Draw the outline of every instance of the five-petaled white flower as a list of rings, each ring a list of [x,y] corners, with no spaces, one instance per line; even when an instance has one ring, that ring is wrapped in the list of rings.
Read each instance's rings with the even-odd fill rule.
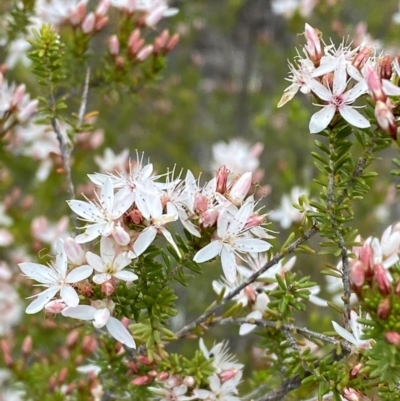
[[[69,306],[77,306],[79,303],[79,297],[75,290],[71,285],[86,279],[92,274],[93,268],[87,265],[75,268],[68,273],[67,258],[63,242],[60,238],[56,245],[57,252],[55,264],[50,264],[49,267],[41,264],[25,262],[18,265],[26,276],[39,282],[43,286],[48,288],[39,294],[35,295],[36,299],[26,308],[26,313],[33,314],[38,312],[43,309],[46,304],[60,291],[61,299]]]
[[[194,262],[201,263],[211,259],[220,254],[224,274],[228,281],[235,282],[237,270],[236,256],[241,257],[239,253],[257,253],[266,251],[272,246],[267,242],[259,239],[253,238],[245,227],[248,218],[252,215],[254,207],[254,202],[246,202],[237,212],[232,218],[226,209],[220,212],[217,223],[217,230],[218,238],[196,253],[194,258]]]
[[[71,209],[86,222],[93,223],[85,226],[85,232],[77,236],[74,240],[78,243],[85,243],[94,240],[100,235],[108,237],[114,233],[117,226],[117,221],[128,209],[132,204],[132,199],[125,196],[121,196],[121,192],[114,194],[114,190],[112,181],[110,177],[106,177],[102,185],[100,196],[97,202],[90,201],[70,200],[68,203]]]
[[[127,252],[119,253],[116,257],[116,254],[113,243],[108,237],[101,237],[100,250],[101,257],[91,252],[87,252],[86,256],[87,262],[97,273],[93,277],[93,281],[97,284],[101,284],[109,280],[113,277],[125,281],[132,281],[137,280],[138,276],[132,272],[124,269],[131,263],[131,259],[127,256]]]
[[[239,401],[242,399],[234,395],[238,393],[237,389],[237,385],[238,385],[242,376],[242,372],[240,370],[232,379],[221,383],[221,379],[215,374],[209,377],[210,390],[200,389],[195,389],[193,392],[198,399],[210,401]]]
[[[310,121],[309,128],[311,133],[318,133],[324,130],[329,124],[337,111],[350,124],[359,128],[365,128],[370,127],[369,121],[357,111],[353,107],[349,106],[361,95],[367,92],[368,88],[366,81],[362,80],[356,84],[353,88],[344,93],[347,86],[346,62],[343,57],[335,68],[332,91],[313,78],[306,81],[308,85],[311,89],[319,98],[327,103],[322,109],[314,114]]]

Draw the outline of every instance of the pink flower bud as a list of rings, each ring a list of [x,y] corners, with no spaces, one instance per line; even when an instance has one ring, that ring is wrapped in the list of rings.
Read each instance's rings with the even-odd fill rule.
[[[183,384],[187,386],[188,387],[193,387],[195,384],[195,379],[191,376],[186,376],[183,380]]]
[[[30,102],[23,108],[19,111],[17,117],[19,121],[19,122],[23,123],[27,121],[30,117],[37,112],[39,101],[36,99]]]
[[[154,51],[156,54],[160,54],[165,47],[169,38],[169,31],[165,29],[155,40],[154,43]]]
[[[387,97],[383,91],[382,87],[382,83],[380,77],[371,64],[367,63],[364,68],[365,72],[365,76],[369,91],[372,97],[375,102],[379,101],[386,102]]]
[[[167,372],[160,372],[157,377],[157,380],[160,381],[164,381],[168,379],[169,375],[169,373]]]
[[[250,302],[255,303],[257,298],[257,293],[253,285],[247,285],[249,286],[245,287],[243,291],[246,296]]]
[[[144,42],[145,41],[140,38],[140,31],[139,29],[135,29],[130,35],[128,41],[128,48],[131,54],[133,55],[137,53],[137,52],[143,44]]]
[[[81,245],[77,243],[76,242],[73,238],[69,237],[64,240],[64,248],[68,259],[73,265],[78,266],[85,264],[86,260],[85,256],[85,252],[83,250]]]
[[[142,364],[147,365],[151,365],[152,363],[147,356],[143,355],[139,355],[137,358],[138,361]]]
[[[0,340],[0,349],[1,349],[4,362],[7,367],[11,367],[13,364],[13,360],[11,354],[11,349],[9,343],[6,341],[8,340],[2,339],[4,340]]]
[[[304,32],[307,42],[305,49],[310,59],[314,63],[315,67],[319,65],[322,55],[320,40],[318,35],[318,31],[306,23],[305,26],[305,32]]]
[[[254,144],[250,150],[250,155],[252,155],[254,157],[259,157],[261,154],[264,148],[264,146],[261,142],[257,142],[259,143]]]
[[[91,336],[87,335],[83,338],[81,348],[83,353],[86,354],[90,354],[94,352],[97,348],[97,342],[95,338]]]
[[[356,260],[355,262],[351,264],[350,269],[350,279],[353,289],[356,290],[361,289],[365,281],[365,272],[364,265],[360,260]]]
[[[399,278],[396,285],[395,292],[396,295],[400,295],[400,278]]]
[[[346,400],[351,401],[361,401],[363,398],[362,394],[352,388],[345,388],[343,391],[343,395]]]
[[[360,363],[359,363],[353,367],[350,372],[350,376],[351,378],[355,378],[358,377],[359,374],[361,369],[362,369],[363,365]]]
[[[370,244],[369,243],[365,243],[361,248],[360,250],[359,257],[362,263],[364,270],[365,275],[368,279],[372,277],[374,273],[373,266],[373,261],[374,253],[372,248]]]
[[[106,282],[101,284],[101,291],[107,296],[111,296],[115,290],[114,286],[109,282]]]
[[[206,196],[202,194],[198,193],[195,196],[194,204],[194,208],[196,212],[196,213],[200,214],[205,212],[208,208],[208,201]]]
[[[83,22],[81,27],[83,32],[86,34],[88,34],[93,32],[95,26],[96,20],[94,13],[89,13],[85,18]]]
[[[147,373],[150,377],[155,378],[157,375],[158,374],[156,370],[152,370]]]
[[[221,166],[217,172],[216,178],[217,180],[216,188],[216,192],[223,194],[226,192],[227,183],[229,172],[229,170],[225,167],[227,166]]]
[[[378,124],[382,130],[390,134],[395,141],[397,138],[397,123],[392,111],[392,107],[386,103],[382,101],[378,100],[375,106],[375,116],[377,120]]]
[[[247,172],[234,182],[229,191],[228,197],[231,202],[237,206],[241,205],[241,204],[248,193],[251,187],[252,183],[252,172]]]
[[[11,100],[11,105],[12,107],[16,107],[22,100],[25,94],[25,92],[26,88],[24,84],[20,84],[16,89],[13,95],[12,102]]]
[[[101,1],[97,7],[95,12],[96,16],[105,16],[107,13],[111,4],[110,0],[101,0]]]
[[[168,42],[165,48],[166,52],[171,52],[176,46],[179,42],[180,38],[179,34],[174,34]]]
[[[53,300],[47,303],[44,308],[46,312],[53,314],[57,314],[63,311],[67,306],[62,300],[58,299],[54,300]]]
[[[400,334],[392,331],[393,332],[388,332],[385,334],[385,338],[387,342],[398,347],[400,346]]]
[[[393,61],[391,56],[387,55],[384,56],[378,59],[378,69],[380,78],[390,80],[390,79],[392,75],[392,63]]]
[[[209,227],[214,225],[218,219],[219,213],[216,209],[209,209],[201,215],[201,222],[204,227]]]
[[[354,58],[351,64],[359,70],[361,70],[361,69],[373,54],[374,50],[370,47],[363,47],[359,52]]]
[[[119,40],[117,36],[118,35],[112,35],[109,40],[108,45],[109,47],[109,51],[112,56],[114,56],[118,55],[119,51]]]
[[[69,16],[69,20],[72,25],[75,26],[79,25],[83,19],[86,13],[86,5],[83,1],[79,3],[77,7],[74,8]]]
[[[25,356],[29,355],[32,349],[32,340],[31,336],[26,336],[22,344],[21,351],[22,349],[22,354]]]
[[[383,295],[389,295],[391,292],[391,284],[388,278],[386,271],[382,265],[383,264],[377,264],[375,267],[375,278],[378,286],[379,292]]]
[[[255,213],[247,219],[245,226],[245,228],[249,228],[256,227],[262,224],[266,221],[266,216],[264,215],[260,215],[256,213]]]
[[[385,320],[387,319],[390,313],[390,309],[391,307],[389,298],[385,298],[380,301],[380,302],[377,309],[377,314],[380,319]]]
[[[145,375],[143,376],[138,377],[131,382],[133,385],[140,386],[145,385],[149,383],[154,379],[147,375]]]
[[[112,236],[117,243],[118,244],[122,246],[124,246],[128,245],[131,240],[131,238],[130,236],[121,225],[117,225],[112,233]]]
[[[58,376],[58,383],[59,385],[64,383],[67,377],[68,371],[69,370],[65,367],[63,367],[60,372]]]
[[[234,378],[238,372],[236,369],[232,369],[225,371],[220,374],[219,373],[219,377],[222,383],[230,380]]]
[[[129,218],[131,219],[132,223],[137,225],[141,224],[143,217],[140,211],[136,209],[129,213]]]
[[[79,338],[79,330],[77,329],[73,329],[67,336],[66,341],[66,345],[68,349],[73,349],[76,345]]]
[[[137,53],[136,58],[138,59],[136,60],[143,61],[151,54],[152,54],[153,50],[153,45],[148,45],[144,47]]]
[[[102,16],[104,17],[97,18],[95,24],[94,28],[97,32],[101,30],[108,22],[109,21],[109,17],[107,16]]]
[[[166,385],[171,388],[176,387],[182,384],[182,380],[181,378],[177,376],[173,376],[167,380]]]

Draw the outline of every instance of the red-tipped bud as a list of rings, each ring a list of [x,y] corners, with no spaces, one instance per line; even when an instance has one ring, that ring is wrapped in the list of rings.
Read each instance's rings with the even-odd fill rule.
[[[171,52],[176,46],[179,42],[180,38],[179,34],[174,34],[170,39],[167,44],[165,48],[166,52]]]
[[[109,19],[109,17],[108,16],[104,16],[96,19],[95,28],[94,26],[95,31],[99,31],[108,23]]]
[[[137,359],[141,364],[148,365],[148,366],[152,364],[152,363],[147,356],[143,355],[139,355],[137,358]]]
[[[375,267],[375,277],[379,291],[382,295],[389,295],[391,292],[391,284],[387,275],[386,271],[382,265],[383,264],[377,264]]]
[[[226,190],[229,173],[229,170],[225,167],[227,166],[221,166],[217,172],[216,177],[217,181],[216,188],[216,192],[223,194],[224,194]]]
[[[238,372],[236,369],[232,369],[225,371],[220,374],[219,373],[219,377],[222,383],[230,380],[234,378]]]
[[[154,51],[156,54],[160,54],[166,46],[168,40],[170,35],[168,30],[163,30],[163,32],[155,39],[154,44]]]
[[[377,101],[375,107],[375,114],[378,124],[382,130],[390,134],[395,141],[397,138],[397,127],[398,129],[397,123],[392,111],[392,107],[385,102],[381,101]]]
[[[359,374],[361,369],[362,369],[363,365],[360,363],[359,363],[353,367],[350,372],[350,376],[351,378],[355,378],[358,377]]]
[[[79,330],[75,329],[76,330],[72,330],[68,335],[66,339],[66,345],[68,349],[71,349],[75,347],[77,343],[79,336]]]
[[[138,377],[131,382],[133,385],[140,386],[145,385],[149,383],[153,380],[153,378],[147,375],[142,376]]]
[[[129,217],[133,224],[134,224],[138,225],[142,223],[143,216],[139,210],[135,209],[129,213]]]
[[[262,224],[266,221],[266,216],[264,215],[260,215],[256,213],[255,213],[247,219],[245,226],[245,228],[251,228],[256,227]]]
[[[391,309],[389,297],[384,299],[382,299],[378,306],[377,310],[377,314],[380,319],[385,320],[387,319],[390,313],[390,307]]]
[[[140,37],[140,31],[139,29],[135,29],[130,35],[128,41],[128,48],[131,54],[136,54],[136,53],[140,48],[143,44],[144,42]]]
[[[322,56],[322,51],[319,37],[318,35],[319,31],[315,29],[306,23],[305,26],[305,32],[304,32],[307,42],[306,47],[305,45],[305,50],[309,58],[314,64],[315,66],[319,66],[320,61]]]
[[[65,366],[64,369],[63,367],[59,373],[58,378],[58,384],[63,384],[65,381],[67,377],[68,371],[68,370]]]
[[[354,58],[351,64],[359,70],[363,67],[373,53],[373,49],[370,47],[363,47]]]
[[[112,35],[110,38],[108,43],[109,51],[112,56],[114,56],[118,55],[120,46],[119,44],[119,40],[117,35]]]
[[[400,334],[396,332],[388,332],[385,334],[385,338],[387,342],[398,347],[400,346]]]
[[[109,282],[104,282],[106,283],[102,283],[101,287],[101,291],[107,296],[111,296],[115,290],[115,287]]]
[[[356,260],[355,262],[351,264],[350,269],[350,279],[352,287],[355,291],[361,289],[365,281],[365,272],[364,265],[360,260]]]
[[[4,362],[7,367],[11,367],[13,364],[13,360],[11,354],[11,349],[8,342],[5,340],[1,340],[0,343],[0,347],[2,351],[3,357]]]
[[[383,57],[378,59],[378,73],[381,79],[385,79],[390,80],[390,79],[392,75],[392,62],[393,60],[391,56],[387,55]]]
[[[369,243],[365,243],[362,247],[359,254],[359,257],[363,265],[366,278],[368,279],[373,277],[374,273],[373,265],[373,261],[374,253],[372,248],[370,244]]]
[[[21,350],[23,355],[26,356],[30,354],[32,349],[32,340],[31,336],[26,336],[22,344]]]
[[[157,377],[157,380],[160,381],[164,381],[168,379],[169,377],[169,373],[167,372],[160,372]]]
[[[386,102],[387,97],[383,91],[382,87],[382,83],[380,77],[371,64],[367,63],[365,66],[365,76],[366,80],[369,90],[370,94],[375,102],[379,101]]]
[[[209,209],[201,215],[201,223],[205,228],[208,227],[213,226],[216,222],[218,218],[219,214],[219,212],[215,209]]]

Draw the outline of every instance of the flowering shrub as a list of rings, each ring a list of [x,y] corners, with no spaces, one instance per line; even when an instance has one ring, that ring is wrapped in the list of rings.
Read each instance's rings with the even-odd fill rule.
[[[320,109],[310,116],[309,131],[315,137],[313,184],[293,186],[289,195],[283,195],[280,206],[268,204],[268,195],[274,196],[274,186],[263,182],[282,168],[270,171],[260,161],[265,145],[239,139],[215,144],[204,176],[194,167],[165,169],[131,146],[114,152],[104,117],[115,102],[112,123],[118,126],[118,108],[128,99],[146,98],[143,88],[162,88],[161,75],[167,64],[167,56],[178,46],[179,35],[158,26],[170,23],[179,11],[165,0],[37,1],[18,2],[7,11],[4,44],[5,63],[0,68],[0,137],[4,159],[0,171],[5,196],[0,207],[0,245],[4,251],[0,263],[0,400],[99,400],[126,399],[170,401],[308,400],[398,400],[400,384],[400,225],[394,221],[379,235],[376,229],[365,239],[358,231],[358,207],[374,195],[373,187],[378,168],[378,153],[397,144],[400,92],[399,56],[383,55],[367,43],[325,43],[321,32],[305,22],[304,45],[289,64],[289,84],[277,105],[286,108],[300,90]],[[317,3],[273,1],[271,11],[286,18],[311,15]],[[7,83],[19,78],[18,67],[31,72],[20,75],[25,84]],[[210,304],[206,306],[206,288],[215,290]],[[186,301],[187,294],[195,294],[196,304]],[[163,147],[180,145],[164,138]],[[309,269],[311,259],[321,270]],[[251,358],[242,351],[250,344]],[[106,145],[103,156],[98,155],[102,143]],[[184,32],[183,25],[169,29]],[[240,336],[242,350],[234,341]],[[397,168],[390,173],[396,177],[400,172]]]

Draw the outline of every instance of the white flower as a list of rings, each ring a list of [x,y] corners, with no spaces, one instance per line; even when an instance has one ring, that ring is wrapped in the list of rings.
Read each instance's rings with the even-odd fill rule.
[[[12,286],[7,283],[0,281],[0,336],[3,336],[8,333],[11,327],[19,323],[21,316],[22,307],[20,298],[19,298],[18,294]]]
[[[192,400],[196,397],[190,396],[185,396],[188,390],[187,386],[183,384],[176,386],[173,380],[168,380],[163,383],[163,387],[148,387],[148,391],[149,390],[160,398],[157,398],[157,401],[185,401]]]
[[[84,226],[85,232],[77,236],[75,239],[77,243],[85,243],[93,240],[100,236],[109,236],[113,234],[117,226],[117,221],[129,208],[132,204],[132,199],[125,196],[121,196],[121,192],[114,194],[113,184],[110,177],[106,177],[102,186],[100,197],[98,197],[98,202],[89,201],[87,202],[76,200],[72,200],[68,201],[69,207],[83,220],[94,224]]]
[[[43,22],[58,26],[70,19],[73,20],[75,16],[75,14],[79,13],[79,9],[85,6],[88,2],[88,0],[49,0],[51,1],[43,0],[38,0],[36,4],[37,13]]]
[[[193,261],[201,263],[211,259],[218,255],[221,255],[221,261],[224,274],[228,281],[235,282],[237,269],[236,256],[240,257],[240,253],[257,253],[266,251],[272,246],[267,242],[251,237],[248,231],[245,227],[248,218],[252,215],[254,207],[254,202],[246,202],[231,219],[226,210],[221,211],[218,217],[217,228],[218,238],[196,253]]]
[[[110,310],[107,308],[96,309],[95,307],[87,305],[79,305],[75,307],[68,307],[62,311],[62,315],[64,316],[82,320],[91,320],[95,328],[99,329],[105,326],[113,338],[130,348],[136,348],[135,342],[128,330],[119,320],[110,315]]]
[[[257,295],[256,303],[255,303],[253,312],[252,312],[246,316],[246,319],[250,320],[251,319],[255,319],[257,320],[262,319],[263,313],[264,313],[269,302],[269,299],[267,295],[263,292],[262,293]],[[249,333],[254,330],[257,326],[257,325],[249,323],[246,323],[242,324],[239,331],[239,335],[245,335]]]
[[[81,281],[89,277],[93,271],[92,267],[85,265],[74,269],[68,272],[67,261],[67,256],[64,247],[63,241],[59,240],[56,247],[57,248],[56,263],[52,263],[48,267],[44,265],[35,263],[20,263],[19,266],[26,277],[33,279],[39,282],[43,286],[48,288],[37,295],[35,295],[36,298],[27,308],[25,313],[32,314],[39,312],[60,290],[61,299],[69,306],[77,306],[79,303],[79,297],[75,290],[71,285]]]
[[[132,272],[123,269],[131,263],[131,259],[127,256],[127,252],[119,253],[116,257],[116,254],[113,243],[108,237],[101,237],[100,250],[101,257],[91,252],[86,252],[86,259],[88,264],[98,273],[93,276],[93,281],[97,284],[101,284],[109,280],[113,277],[125,281],[133,281],[138,279],[138,276]]]
[[[232,174],[239,175],[248,172],[255,172],[260,163],[258,158],[263,149],[263,145],[259,142],[252,146],[243,139],[232,139],[229,143],[219,142],[213,145],[212,150],[214,160],[212,162],[210,166],[210,170],[212,173],[224,165],[229,169]]]
[[[360,338],[363,334],[363,325],[358,322],[359,317],[355,311],[351,311],[350,319],[349,323],[352,330],[352,333],[349,332],[337,323],[332,320],[332,324],[336,332],[343,338],[352,344],[358,349],[370,349],[371,345],[370,340],[363,340]]]
[[[322,306],[323,307],[328,306],[328,305],[327,301],[315,295],[319,294],[320,290],[320,286],[317,285],[310,288],[307,288],[309,292],[310,291],[309,301],[318,306]]]
[[[99,156],[95,156],[94,160],[99,167],[102,171],[114,172],[116,170],[121,172],[126,173],[126,166],[128,162],[129,154],[129,150],[125,149],[119,154],[115,154],[112,149],[106,148],[104,151],[104,157]]]
[[[346,65],[343,56],[335,69],[334,75],[332,91],[313,78],[307,81],[307,83],[311,90],[321,99],[328,103],[323,106],[321,110],[315,113],[310,120],[309,128],[311,133],[318,133],[324,130],[329,124],[336,113],[339,112],[344,119],[350,124],[359,128],[366,128],[370,126],[369,121],[353,108],[349,104],[353,103],[358,97],[367,92],[368,88],[366,81],[362,80],[351,89],[344,93],[347,86],[347,82]]]
[[[304,194],[308,196],[309,191],[305,189],[296,186],[292,188],[290,195],[283,195],[281,202],[280,208],[275,209],[269,214],[269,218],[273,221],[278,221],[283,229],[287,229],[291,226],[293,222],[299,223],[302,219],[303,215],[300,211],[293,206],[294,203],[298,203],[300,196]]]
[[[222,342],[214,345],[210,350],[207,349],[202,338],[200,338],[199,342],[199,346],[204,356],[207,360],[213,358],[212,366],[215,368],[215,372],[218,374],[228,370],[241,370],[243,367],[243,365],[236,362],[233,356],[228,353],[228,346],[226,342]]]
[[[193,392],[195,396],[202,400],[213,401],[239,401],[242,399],[234,395],[238,393],[237,388],[236,388],[242,376],[242,372],[240,370],[233,379],[221,383],[221,381],[217,374],[210,376],[209,379],[210,390],[199,389],[195,389]]]

